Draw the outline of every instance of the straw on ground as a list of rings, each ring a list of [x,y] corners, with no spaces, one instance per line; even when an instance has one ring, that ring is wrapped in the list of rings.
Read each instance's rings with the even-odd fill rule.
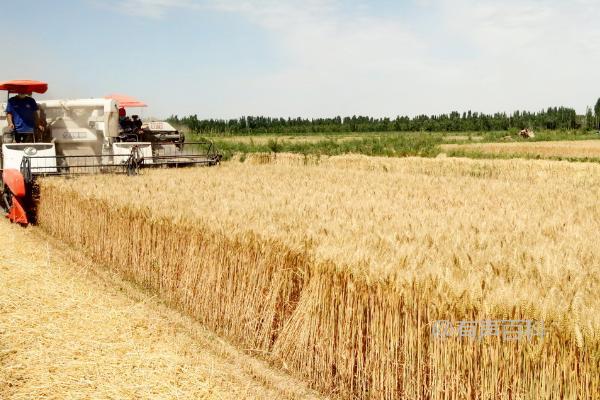
[[[38,229],[23,229],[0,220],[0,237],[4,238],[0,251],[0,374],[0,398],[5,399],[216,399],[319,398],[297,381],[265,367],[264,363],[251,359],[208,332],[197,323],[174,312],[146,293],[90,264],[88,260],[43,236]]]

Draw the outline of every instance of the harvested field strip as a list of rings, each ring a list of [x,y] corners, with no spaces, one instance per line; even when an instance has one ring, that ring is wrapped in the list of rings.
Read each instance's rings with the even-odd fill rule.
[[[169,309],[160,301],[114,275],[98,269],[84,257],[49,238],[36,228],[23,229],[0,220],[0,234],[4,238],[0,253],[0,383],[0,399],[105,399],[264,399],[273,398],[292,399],[321,398],[301,384],[232,348],[194,321]]]
[[[430,158],[408,157],[402,159],[364,156],[365,155],[325,156],[309,156],[285,153],[281,154],[265,153],[247,154],[242,161],[246,164],[257,165],[308,166],[318,166],[343,170],[347,169],[376,172],[388,172],[394,174],[425,175],[437,177],[476,178],[490,179],[506,181],[533,182],[540,184],[550,179],[559,179],[563,174],[573,178],[573,184],[579,187],[589,187],[594,188],[598,186],[598,175],[600,169],[596,166],[566,162],[525,162],[519,159],[488,160],[475,160],[467,158]],[[233,161],[241,161],[239,157]]]
[[[73,180],[46,180],[41,185],[40,223],[45,230],[87,251],[89,255],[123,275],[158,292],[165,299],[243,346],[304,377],[315,387],[365,399],[426,398],[508,398],[516,393],[522,398],[588,398],[600,389],[598,359],[600,351],[598,300],[600,253],[592,240],[585,240],[599,231],[600,166],[551,162],[396,159],[371,159],[364,157],[338,157],[318,159],[279,155],[275,158],[257,157],[211,169],[153,171],[136,178],[98,176]],[[547,332],[545,339],[530,342],[431,340],[431,323],[436,320],[526,319],[544,320]]]
[[[567,158],[600,159],[600,140],[583,140],[581,141],[517,142],[509,143],[488,143],[466,144],[446,144],[441,146],[442,151],[451,152],[460,152],[468,155],[469,152],[496,155],[513,155],[536,156],[543,158],[563,157]]]
[[[443,136],[443,141],[479,141],[483,140],[483,136],[462,135],[447,135]]]
[[[312,143],[324,141],[344,141],[360,139],[364,137],[375,137],[386,136],[383,134],[368,134],[364,135],[268,135],[246,136],[213,136],[209,137],[210,140],[228,142],[252,144],[266,144],[270,141],[304,143]]]

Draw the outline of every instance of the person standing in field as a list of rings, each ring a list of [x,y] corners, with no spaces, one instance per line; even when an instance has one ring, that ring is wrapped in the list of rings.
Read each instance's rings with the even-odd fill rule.
[[[38,112],[39,108],[36,101],[31,96],[31,94],[25,94],[21,93],[9,99],[6,109],[8,125],[9,130],[14,133],[15,142],[20,143],[24,143],[31,142],[34,138],[34,133],[36,128],[43,132],[44,127],[40,122],[40,118]]]

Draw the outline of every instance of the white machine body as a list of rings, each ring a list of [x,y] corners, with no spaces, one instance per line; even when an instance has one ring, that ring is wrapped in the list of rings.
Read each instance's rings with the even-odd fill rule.
[[[125,164],[128,160],[131,153],[133,147],[135,146],[140,150],[140,154],[143,158],[145,164],[153,164],[153,159],[152,148],[151,143],[137,142],[121,142],[117,143],[113,143],[112,148],[112,154],[113,162],[120,164]]]
[[[45,135],[35,143],[26,143],[22,144],[12,143],[13,135],[8,130],[4,103],[0,107],[0,130],[2,134],[3,168],[20,169],[23,157],[29,156],[33,174],[56,173],[58,168],[80,167],[81,172],[86,172],[84,164],[123,164],[127,162],[133,146],[138,146],[146,164],[152,163],[152,154],[151,143],[137,142],[119,142],[119,126],[118,105],[114,99],[95,98],[91,99],[38,101],[40,112],[45,116],[47,127]]]
[[[22,161],[24,156],[29,156],[31,161],[32,170],[41,171],[45,173],[57,173],[54,143],[12,143],[8,144],[4,143],[2,146],[3,162],[3,168],[20,170]]]
[[[151,131],[168,132],[176,132],[177,130],[169,123],[165,121],[150,121],[143,124],[141,128],[146,128]]]

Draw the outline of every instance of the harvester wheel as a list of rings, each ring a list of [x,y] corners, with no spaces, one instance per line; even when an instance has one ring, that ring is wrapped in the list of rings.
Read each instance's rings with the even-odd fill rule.
[[[30,205],[28,194],[27,186],[20,171],[8,169],[10,170],[4,170],[2,176],[2,192],[1,207],[7,212],[6,216],[11,222],[23,225],[29,225],[29,217],[26,210]]]
[[[2,196],[2,208],[6,213],[6,217],[12,222],[20,224],[25,226],[29,224],[29,218],[25,208],[21,201],[17,200],[13,194],[8,187],[4,185]]]

